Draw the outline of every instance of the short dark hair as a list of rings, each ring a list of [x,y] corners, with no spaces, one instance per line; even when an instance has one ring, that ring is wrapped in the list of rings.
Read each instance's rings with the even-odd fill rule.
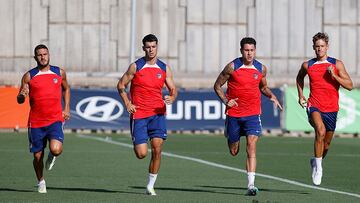
[[[45,49],[48,50],[47,46],[43,44],[40,44],[36,46],[34,50],[34,54],[36,57],[37,50],[41,49]]]
[[[314,45],[315,45],[316,41],[320,40],[321,39],[325,41],[327,45],[329,41],[329,37],[327,33],[321,32],[319,32],[314,35],[312,40]]]
[[[142,40],[143,45],[145,46],[145,43],[148,42],[154,42],[155,41],[157,45],[158,41],[157,37],[153,34],[149,34],[145,36]]]
[[[245,37],[241,39],[243,40],[240,41],[240,46],[242,50],[244,46],[246,44],[253,44],[256,48],[256,40],[253,38],[249,37]]]

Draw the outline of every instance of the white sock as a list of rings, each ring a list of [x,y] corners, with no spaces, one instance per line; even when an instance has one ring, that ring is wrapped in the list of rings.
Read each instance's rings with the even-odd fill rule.
[[[253,186],[254,186],[255,176],[255,172],[249,172],[247,173],[248,175],[248,187]]]
[[[319,158],[315,157],[316,165],[316,169],[320,171],[322,171],[322,157]]]
[[[45,180],[44,179],[40,181],[39,180],[38,185],[43,184],[45,184]]]
[[[154,185],[156,181],[157,177],[158,174],[155,174],[149,173],[149,181],[147,185],[148,188],[154,188]]]

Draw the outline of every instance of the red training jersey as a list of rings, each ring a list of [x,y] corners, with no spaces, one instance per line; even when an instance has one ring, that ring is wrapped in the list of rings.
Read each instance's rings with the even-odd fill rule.
[[[308,67],[307,74],[309,75],[310,87],[310,93],[308,101],[308,107],[312,106],[318,108],[322,112],[337,112],[339,109],[339,94],[338,92],[340,85],[336,80],[332,78],[331,74],[327,71],[327,67],[331,66],[335,69],[335,74],[338,74],[338,71],[336,67],[336,58],[329,57],[324,61],[319,61],[315,58],[308,61]]]
[[[233,117],[242,117],[256,115],[261,115],[261,93],[259,87],[259,85],[263,76],[262,73],[262,64],[256,60],[254,60],[252,66],[245,66],[242,61],[242,58],[237,58],[232,62],[234,65],[234,70],[229,79],[227,85],[228,85],[226,93],[226,96],[228,100],[237,98],[236,102],[238,103],[238,106],[228,107],[226,109],[226,114]]]
[[[47,126],[55,122],[59,121],[63,122],[61,98],[62,92],[62,79],[59,67],[51,66],[48,71],[40,71],[37,67],[30,70],[29,94],[30,102],[30,111],[28,125],[32,128],[37,128]]]
[[[162,89],[165,83],[166,75],[166,64],[158,59],[154,65],[147,64],[144,57],[139,59],[135,62],[136,66],[136,72],[131,82],[130,92],[131,96],[132,103],[136,106],[136,112],[132,116],[133,119],[137,119],[149,117],[158,114],[166,114],[166,107],[162,97]]]

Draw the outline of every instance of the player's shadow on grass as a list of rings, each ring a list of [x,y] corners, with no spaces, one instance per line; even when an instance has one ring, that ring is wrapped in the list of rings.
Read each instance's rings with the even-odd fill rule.
[[[311,194],[308,192],[297,190],[292,190],[276,189],[271,189],[263,188],[259,188],[259,191],[273,192],[282,193],[288,193],[305,194]],[[210,188],[225,189],[242,190],[247,191],[247,188],[243,187],[237,187],[221,186],[202,186],[204,185],[198,187]]]
[[[5,191],[12,192],[35,192],[35,190],[28,190],[20,189],[6,188],[0,188],[0,191],[4,191],[7,192]]]
[[[238,195],[242,195],[238,193],[228,192],[221,192],[212,190],[198,189],[181,188],[165,187],[156,187],[155,189],[156,191],[160,190],[165,191],[172,191],[187,192],[191,192],[208,193],[212,193],[225,194]],[[134,186],[130,186],[130,188],[137,189],[141,189],[145,191],[146,187]]]
[[[122,191],[110,190],[106,189],[88,188],[80,188],[62,187],[47,187],[48,190],[56,190],[69,191],[73,191],[90,192],[108,193],[118,193],[135,194],[141,194],[143,193],[136,192]]]

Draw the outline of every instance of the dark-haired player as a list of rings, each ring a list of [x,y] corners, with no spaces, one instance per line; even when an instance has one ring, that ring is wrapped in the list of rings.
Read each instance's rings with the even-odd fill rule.
[[[247,195],[255,196],[258,190],[255,186],[256,156],[256,144],[258,139],[262,132],[260,116],[261,112],[261,93],[268,97],[277,107],[282,108],[276,97],[267,85],[266,77],[267,69],[265,66],[255,59],[256,51],[256,43],[255,39],[248,37],[244,37],[240,43],[242,57],[236,58],[228,64],[225,67],[219,75],[214,85],[214,90],[221,100],[226,106],[226,111],[225,136],[227,137],[228,145],[231,155],[235,156],[239,153],[240,139],[241,136],[246,136],[247,145],[246,149],[247,153],[247,158],[246,167],[248,174],[248,188]],[[226,83],[227,81],[227,90],[225,95],[221,87]]]
[[[67,80],[65,71],[58,67],[49,65],[50,59],[48,48],[45,45],[41,44],[34,48],[34,58],[37,63],[37,67],[33,68],[25,73],[22,78],[20,90],[16,100],[19,104],[24,103],[26,95],[30,97],[30,111],[28,125],[28,135],[30,147],[30,152],[32,152],[34,157],[33,161],[33,165],[38,181],[38,193],[47,193],[46,185],[43,173],[44,163],[43,165],[44,150],[49,140],[49,151],[45,166],[46,170],[51,170],[55,163],[55,158],[62,153],[62,145],[64,140],[63,127],[64,120],[68,120],[70,117],[70,89]],[[64,108],[62,108],[61,99],[63,96]]]
[[[150,195],[156,195],[154,186],[160,166],[162,146],[164,141],[167,137],[165,113],[166,109],[165,104],[171,104],[177,98],[177,91],[173,79],[173,75],[169,66],[157,58],[158,39],[155,35],[149,34],[144,37],[142,41],[143,45],[143,49],[145,56],[130,64],[129,68],[120,79],[117,86],[118,91],[125,105],[127,110],[131,115],[130,122],[131,134],[133,142],[135,155],[139,159],[145,158],[148,152],[147,142],[150,140],[151,150],[151,159],[149,167],[149,180],[146,189],[146,193]],[[165,84],[169,91],[169,95],[162,97],[162,90]],[[126,92],[126,87],[131,81],[130,94],[130,100]]]

